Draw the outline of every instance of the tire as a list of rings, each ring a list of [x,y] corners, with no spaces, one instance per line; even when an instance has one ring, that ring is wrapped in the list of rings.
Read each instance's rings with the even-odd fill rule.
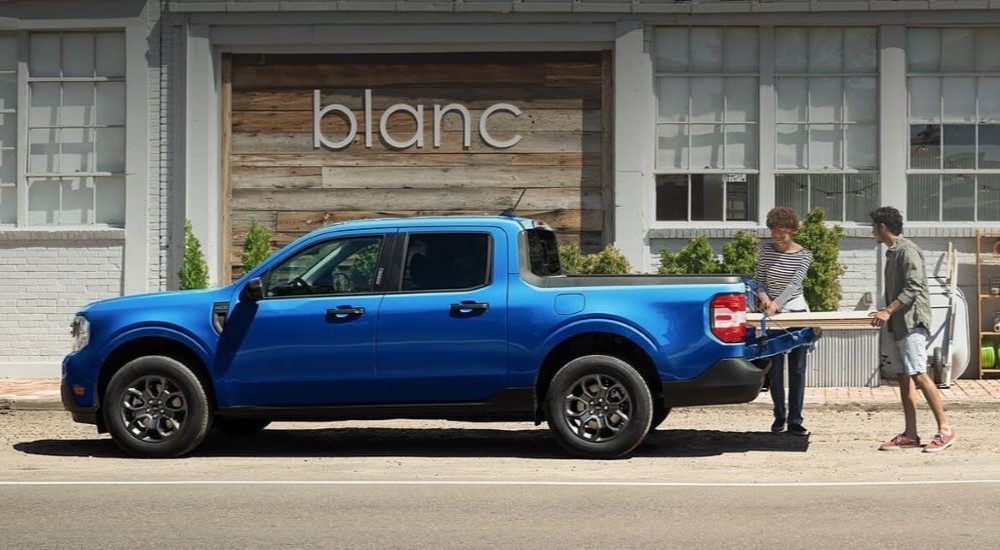
[[[662,399],[658,400],[654,400],[653,411],[652,417],[649,430],[651,432],[657,429],[665,420],[671,412],[671,408],[667,407],[663,404]]]
[[[653,413],[653,405],[650,390],[638,372],[626,362],[614,357],[602,355],[588,355],[570,361],[554,375],[545,399],[545,412],[550,431],[558,444],[575,457],[593,459],[609,459],[622,457],[639,445],[649,430]]]
[[[232,436],[248,436],[257,434],[264,430],[272,421],[265,419],[220,418],[216,418],[213,427],[226,434]]]
[[[129,455],[148,458],[171,458],[188,454],[204,440],[211,423],[211,406],[204,386],[192,370],[177,360],[162,356],[148,356],[135,359],[115,373],[105,390],[103,412],[106,425],[115,443]]]

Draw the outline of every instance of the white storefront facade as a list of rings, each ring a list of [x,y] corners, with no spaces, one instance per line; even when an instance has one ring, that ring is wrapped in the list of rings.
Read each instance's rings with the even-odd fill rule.
[[[0,376],[56,376],[61,355],[68,351],[68,325],[75,309],[97,298],[176,288],[182,219],[190,219],[206,253],[213,284],[226,282],[231,264],[232,190],[228,185],[231,109],[227,99],[227,59],[251,56],[346,56],[439,55],[553,55],[576,51],[604,57],[609,89],[597,108],[604,122],[596,136],[606,192],[595,238],[621,248],[638,271],[655,271],[661,248],[679,249],[692,236],[708,235],[717,247],[740,230],[764,236],[763,219],[770,208],[783,204],[802,212],[819,206],[844,229],[842,309],[867,309],[881,292],[881,251],[869,238],[868,211],[884,203],[904,211],[907,233],[925,249],[929,274],[941,273],[949,242],[960,252],[960,287],[975,297],[974,231],[1000,224],[1000,1],[785,1],[763,2],[584,1],[214,2],[179,0],[164,2],[28,2],[0,4]],[[521,141],[503,149],[512,156],[546,136],[545,117]],[[579,129],[581,148],[553,153],[587,154],[587,121]],[[511,137],[501,132],[472,148],[494,146]],[[324,139],[335,144],[348,134],[320,131]],[[434,148],[435,128],[427,127],[425,149]],[[356,138],[364,141],[366,120],[357,122]],[[311,95],[306,130],[314,130]],[[973,333],[979,312],[970,298]],[[363,74],[350,88],[366,90]],[[527,118],[531,109],[508,102]],[[379,155],[408,153],[400,146]],[[486,103],[508,103],[500,94]]]

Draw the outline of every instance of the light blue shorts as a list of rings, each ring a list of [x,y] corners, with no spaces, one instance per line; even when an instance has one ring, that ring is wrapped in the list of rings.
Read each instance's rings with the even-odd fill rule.
[[[890,359],[892,372],[897,375],[906,374],[912,376],[927,372],[927,342],[930,334],[925,327],[920,326],[901,340],[890,340],[888,354]]]

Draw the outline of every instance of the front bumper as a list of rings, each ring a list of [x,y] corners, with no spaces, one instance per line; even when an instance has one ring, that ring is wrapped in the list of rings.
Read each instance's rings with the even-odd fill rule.
[[[760,366],[742,358],[724,358],[715,363],[695,379],[682,381],[668,381],[662,383],[664,403],[668,407],[747,403],[755,399],[759,393],[765,377],[770,369],[770,360],[759,361]]]
[[[64,409],[71,413],[72,418],[75,422],[96,425],[98,424],[97,412],[95,408],[78,405],[75,399],[71,386],[67,381],[63,380],[60,387],[61,399]]]

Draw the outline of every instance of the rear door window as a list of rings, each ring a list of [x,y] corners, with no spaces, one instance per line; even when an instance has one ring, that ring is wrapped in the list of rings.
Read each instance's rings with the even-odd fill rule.
[[[465,290],[484,286],[490,283],[491,251],[491,238],[488,233],[411,233],[408,238],[404,257],[405,261],[401,286],[402,291]]]

